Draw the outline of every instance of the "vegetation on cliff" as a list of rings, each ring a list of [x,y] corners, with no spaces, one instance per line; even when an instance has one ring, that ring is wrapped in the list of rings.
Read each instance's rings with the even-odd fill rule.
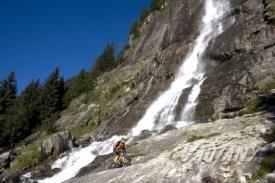
[[[275,159],[275,152],[271,151],[268,151],[262,159],[260,164],[259,168],[254,171],[251,178],[251,181],[256,180],[257,180],[272,172],[275,168],[275,163],[274,165]],[[261,136],[266,140],[271,143],[275,141],[275,128],[274,130],[273,128],[271,133],[266,133]]]
[[[140,35],[140,30],[139,30],[141,26],[145,23],[146,23],[146,19],[150,14],[156,12],[154,11],[159,11],[163,8],[162,7],[166,1],[167,0],[152,0],[150,6],[150,8],[146,7],[141,11],[140,15],[139,20],[134,20],[132,24],[131,30],[129,32],[129,37],[132,37],[134,39],[138,38]]]

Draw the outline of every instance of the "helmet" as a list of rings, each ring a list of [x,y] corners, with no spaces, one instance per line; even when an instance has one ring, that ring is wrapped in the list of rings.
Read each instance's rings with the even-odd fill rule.
[[[122,136],[122,140],[127,140],[127,138],[124,134],[124,136]]]

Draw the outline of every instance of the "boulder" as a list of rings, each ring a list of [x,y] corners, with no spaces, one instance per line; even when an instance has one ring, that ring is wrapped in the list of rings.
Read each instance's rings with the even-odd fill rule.
[[[52,169],[50,165],[46,164],[42,164],[38,166],[31,172],[31,177],[29,178],[34,179],[42,179],[48,177],[50,177],[54,175],[54,171]]]
[[[7,174],[3,175],[0,175],[0,182],[3,183],[19,183],[20,181],[20,174],[19,172],[16,172]]]
[[[11,151],[4,153],[0,155],[0,173],[4,171],[5,169],[10,167],[10,163],[13,161],[17,154],[13,151],[11,149]]]
[[[62,153],[74,147],[74,142],[71,135],[69,131],[67,131],[62,133],[61,133],[53,135],[53,136],[45,140],[38,142],[37,145],[38,150],[43,151],[48,155],[53,155],[58,156]]]

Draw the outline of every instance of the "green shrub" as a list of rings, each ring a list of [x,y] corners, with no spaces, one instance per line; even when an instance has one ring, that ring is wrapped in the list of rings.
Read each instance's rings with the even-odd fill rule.
[[[275,156],[275,152],[268,152],[263,158],[261,161],[260,168],[253,172],[251,180],[253,180],[251,181],[257,180],[263,177],[267,174],[272,172],[273,171],[275,167],[274,168]]]
[[[71,135],[77,139],[81,139],[83,135],[88,133],[92,131],[93,131],[96,126],[97,125],[93,122],[87,125],[88,126],[77,127],[71,128],[70,131]]]
[[[187,139],[187,142],[194,142],[194,141],[206,138],[207,139],[221,134],[219,133],[212,133],[206,136],[198,136],[194,135],[192,136]]]
[[[25,154],[18,156],[15,158],[14,162],[16,162],[16,164],[12,167],[8,170],[11,172],[19,170],[27,166],[33,167],[37,165],[38,165],[39,161],[40,152],[37,150],[32,150],[34,151],[30,151]]]
[[[132,159],[133,158],[141,156],[145,156],[146,154],[141,153],[139,154],[132,154],[127,156]]]
[[[205,138],[204,136],[198,136],[194,135],[190,137],[189,137],[187,141],[188,142],[193,142],[197,140],[199,140]]]
[[[274,130],[273,128],[271,133],[266,133],[261,135],[262,137],[263,138],[269,142],[274,142],[275,140],[275,128]]]
[[[165,0],[152,0],[150,7],[150,10],[151,12],[158,11],[162,8],[161,7],[165,2]]]
[[[267,174],[272,172],[275,168],[275,152],[269,152],[262,158],[260,166],[257,170],[253,172],[252,176],[251,181],[257,180],[263,177]],[[262,138],[270,142],[274,142],[275,140],[275,128],[274,130],[273,128],[271,133],[268,133],[262,134]]]
[[[220,133],[212,133],[206,136],[207,139],[212,137],[220,135]]]
[[[267,92],[268,91],[272,89],[275,89],[275,82],[273,82],[266,84],[263,88],[263,90]]]
[[[111,86],[110,92],[111,90],[111,93],[115,93],[116,92],[120,89],[120,85],[116,84],[117,85]]]
[[[152,13],[156,11],[160,11],[162,6],[165,2],[167,0],[152,0],[150,6],[150,8],[145,7],[140,14],[140,21],[136,20],[132,23],[132,27],[129,33],[129,36],[133,36],[133,39],[140,37],[140,33],[139,29],[143,24],[147,17]]]
[[[147,18],[150,13],[150,8],[149,10],[146,6],[142,11],[140,15],[140,22],[144,22],[146,18]]]
[[[268,106],[268,104],[262,99],[264,98],[259,97],[255,97],[257,98],[254,98],[248,101],[245,106],[245,110],[241,113],[244,114],[252,114],[259,111],[266,109]]]
[[[58,112],[55,113],[50,116],[50,118],[46,118],[43,122],[43,126],[42,128],[47,131],[45,132],[48,134],[53,134],[55,132],[55,128],[54,123],[56,121],[60,118],[60,113]]]
[[[140,35],[139,29],[141,24],[142,23],[136,20],[134,20],[132,24],[132,25],[131,29],[129,33],[132,37],[133,36],[134,39],[138,38]]]
[[[255,85],[257,81],[255,76],[251,76],[251,80],[253,85]]]

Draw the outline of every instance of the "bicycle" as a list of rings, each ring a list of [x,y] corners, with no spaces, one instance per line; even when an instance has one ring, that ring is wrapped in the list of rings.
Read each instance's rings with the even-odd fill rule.
[[[131,159],[127,156],[125,152],[120,152],[120,155],[118,157],[119,159],[116,163],[115,159],[116,157],[114,158],[112,162],[107,163],[106,167],[105,168],[106,170],[110,170],[111,169],[123,167],[128,166],[130,165]]]

